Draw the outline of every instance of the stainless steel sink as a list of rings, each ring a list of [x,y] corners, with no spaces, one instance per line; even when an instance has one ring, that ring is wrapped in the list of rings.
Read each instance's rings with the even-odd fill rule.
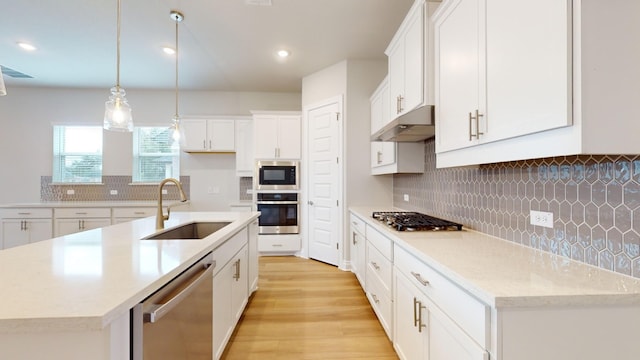
[[[193,222],[174,228],[147,236],[142,240],[178,239],[202,239],[221,229],[231,222]]]

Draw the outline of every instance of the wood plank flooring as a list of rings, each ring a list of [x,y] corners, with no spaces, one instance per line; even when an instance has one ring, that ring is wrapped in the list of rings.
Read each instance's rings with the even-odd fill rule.
[[[260,257],[259,289],[253,296],[222,357],[227,360],[244,359],[276,360],[285,359],[324,359],[375,360],[398,359],[392,346],[369,304],[367,299],[354,274],[320,262],[293,257]]]

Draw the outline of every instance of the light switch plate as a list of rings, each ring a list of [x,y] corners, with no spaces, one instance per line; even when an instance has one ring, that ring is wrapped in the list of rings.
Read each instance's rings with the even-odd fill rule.
[[[409,200],[409,194],[404,194],[403,197],[404,201],[408,202]]]

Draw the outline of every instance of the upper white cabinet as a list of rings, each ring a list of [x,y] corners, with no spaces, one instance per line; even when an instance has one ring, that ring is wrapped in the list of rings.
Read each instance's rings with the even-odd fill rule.
[[[384,53],[388,56],[389,76],[389,108],[390,114],[389,121],[423,104],[432,103],[431,89],[432,56],[428,53],[430,38],[429,26],[426,20],[431,12],[438,4],[428,3],[424,0],[416,0]]]
[[[546,0],[534,2],[519,0],[445,0],[433,17],[435,40],[435,82],[436,146],[438,167],[455,166],[581,154],[626,154],[640,153],[640,143],[633,137],[640,129],[633,104],[640,96],[640,69],[634,65],[640,62],[640,43],[628,40],[628,34],[640,32],[640,24],[637,20],[640,3],[631,1],[612,4],[589,0]]]
[[[235,152],[235,121],[232,119],[215,119],[193,118],[186,118],[182,120],[183,131],[185,138],[185,142],[181,150],[187,152]]]
[[[300,112],[276,112],[268,111],[262,112],[256,111],[252,111],[253,116],[254,148],[255,159],[299,159],[301,156],[301,119]]]
[[[387,142],[371,141],[371,173],[375,175],[399,173],[420,173],[424,172],[424,144],[421,142]],[[389,122],[389,84],[387,76],[378,87],[370,99],[371,113],[371,133],[374,133]]]
[[[236,161],[236,176],[243,177],[249,177],[253,176],[254,160],[254,156],[253,149],[254,145],[253,136],[253,124],[251,119],[235,120],[235,129]]]

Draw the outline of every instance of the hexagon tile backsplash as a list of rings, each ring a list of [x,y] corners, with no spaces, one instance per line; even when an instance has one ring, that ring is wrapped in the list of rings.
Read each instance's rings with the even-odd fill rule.
[[[484,165],[472,168],[458,168],[436,169],[435,141],[427,140],[426,145],[425,174],[394,174],[393,198],[395,207],[427,213],[462,223],[465,227],[538,249],[621,273],[640,278],[640,156],[571,156]],[[554,215],[554,228],[546,228],[530,225],[529,210],[551,211]],[[403,201],[403,194],[410,194],[410,202]]]

